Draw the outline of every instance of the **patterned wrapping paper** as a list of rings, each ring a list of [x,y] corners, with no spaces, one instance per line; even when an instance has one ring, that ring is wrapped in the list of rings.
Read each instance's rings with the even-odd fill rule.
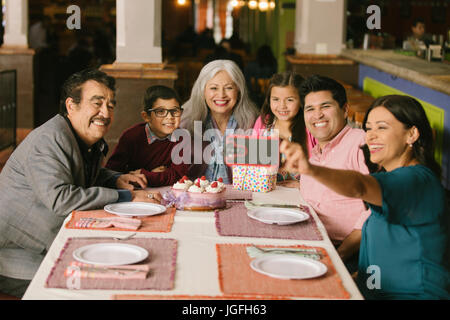
[[[249,190],[255,192],[269,192],[275,189],[277,179],[276,168],[272,167],[261,166],[247,165],[233,165],[233,188],[240,190]]]
[[[45,284],[45,288],[95,289],[118,290],[170,290],[174,288],[177,253],[177,240],[173,239],[151,238],[135,238],[127,240],[114,240],[110,238],[69,238],[66,242],[59,256],[49,274]],[[64,275],[66,269],[74,259],[72,255],[75,250],[83,246],[99,243],[111,243],[113,242],[131,244],[139,246],[145,249],[149,252],[148,258],[139,263],[149,265],[150,269],[149,273],[146,279],[116,279],[86,278],[70,279]]]
[[[247,253],[246,247],[253,244],[216,244],[217,257],[218,263],[220,288],[224,295],[249,295],[256,294],[265,296],[269,299],[274,296],[283,297],[298,297],[311,298],[334,299],[349,299],[350,295],[343,285],[342,281],[325,249],[319,247],[299,246],[283,246],[283,248],[290,247],[296,248],[315,249],[322,253],[323,257],[320,261],[325,264],[328,269],[326,274],[320,277],[309,279],[286,280],[274,278],[260,273],[252,269],[250,265],[251,259]]]

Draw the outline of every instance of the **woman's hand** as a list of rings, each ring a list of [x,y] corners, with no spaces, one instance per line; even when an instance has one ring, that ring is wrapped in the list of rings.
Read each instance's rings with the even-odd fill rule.
[[[285,163],[282,165],[291,172],[294,172],[302,174],[309,174],[311,170],[311,166],[306,155],[305,154],[301,146],[301,145],[283,140],[280,146],[280,153],[284,154],[286,158]]]
[[[160,204],[162,199],[160,192],[154,192],[142,190],[137,190],[135,191],[131,191],[132,197],[132,201],[135,202],[147,202]]]
[[[137,187],[144,189],[147,187],[147,180],[144,174],[123,174],[117,179],[116,184],[117,189],[124,189],[132,191],[133,190]]]

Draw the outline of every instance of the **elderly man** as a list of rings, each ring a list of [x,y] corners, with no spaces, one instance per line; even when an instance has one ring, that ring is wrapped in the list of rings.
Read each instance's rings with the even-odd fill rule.
[[[307,129],[317,140],[317,144],[312,150],[310,157],[310,163],[340,169],[355,170],[365,174],[369,173],[361,146],[365,144],[365,134],[363,130],[349,127],[346,120],[348,107],[346,93],[344,87],[333,79],[321,76],[313,75],[305,80],[300,89],[300,99],[303,106],[304,118]],[[304,199],[314,208],[324,225],[331,239],[336,246],[338,252],[350,271],[356,270],[357,264],[357,254],[359,250],[362,225],[370,214],[361,200],[349,198],[339,195],[307,175],[302,175],[300,179],[300,191]]]
[[[32,131],[13,153],[0,174],[0,292],[21,297],[29,284],[67,215],[74,210],[85,210],[102,208],[106,204],[125,201],[136,201],[159,202],[162,195],[142,190],[134,191],[133,183],[145,188],[146,180],[144,175],[121,174],[101,167],[108,146],[103,139],[113,120],[115,104],[114,98],[115,80],[99,70],[85,70],[71,76],[63,85],[60,103],[61,112],[41,126]]]

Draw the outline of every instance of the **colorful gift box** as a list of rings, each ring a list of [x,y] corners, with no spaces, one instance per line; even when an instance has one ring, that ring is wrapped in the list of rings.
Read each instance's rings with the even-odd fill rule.
[[[275,189],[276,185],[277,177],[277,167],[258,166],[252,165],[233,165],[233,188],[240,190],[249,190],[255,192],[268,192]]]

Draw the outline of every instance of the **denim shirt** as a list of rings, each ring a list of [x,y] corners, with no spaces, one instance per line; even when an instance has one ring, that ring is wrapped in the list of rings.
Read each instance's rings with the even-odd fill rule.
[[[232,177],[230,168],[224,163],[223,154],[223,146],[224,138],[221,134],[214,119],[209,114],[206,120],[205,131],[212,129],[215,129],[215,133],[211,136],[210,141],[214,151],[210,160],[207,168],[205,174],[206,179],[210,181],[216,180],[222,176],[224,184],[232,184]],[[232,114],[228,121],[227,126],[225,132],[225,136],[233,134],[237,127],[237,123]]]

